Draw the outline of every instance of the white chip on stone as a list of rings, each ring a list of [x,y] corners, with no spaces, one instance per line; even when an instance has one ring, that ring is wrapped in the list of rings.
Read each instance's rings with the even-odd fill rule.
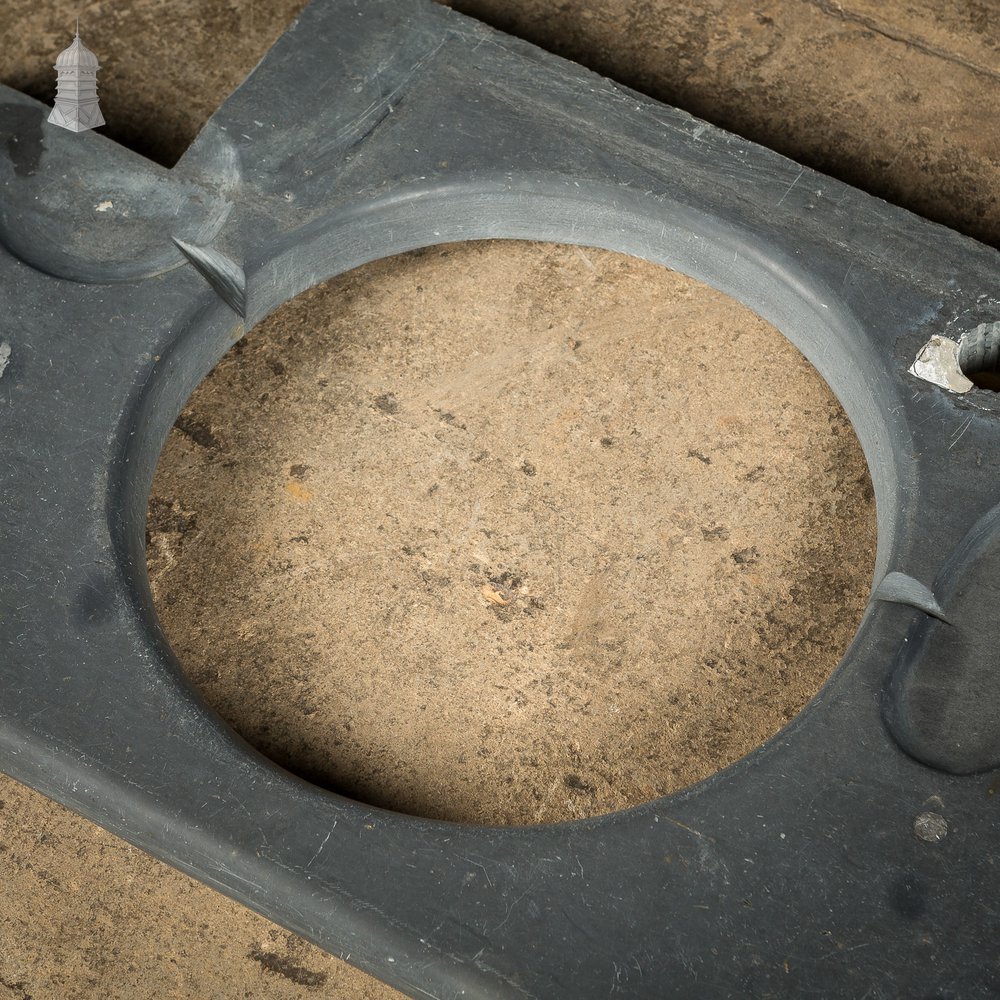
[[[955,393],[961,394],[969,392],[975,386],[961,370],[959,363],[959,342],[935,334],[921,349],[909,370],[910,374]]]

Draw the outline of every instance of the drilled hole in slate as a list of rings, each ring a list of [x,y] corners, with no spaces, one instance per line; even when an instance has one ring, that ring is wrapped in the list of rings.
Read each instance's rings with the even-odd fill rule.
[[[961,337],[958,352],[959,365],[963,373],[976,387],[993,391],[1000,391],[1000,322],[981,324]]]

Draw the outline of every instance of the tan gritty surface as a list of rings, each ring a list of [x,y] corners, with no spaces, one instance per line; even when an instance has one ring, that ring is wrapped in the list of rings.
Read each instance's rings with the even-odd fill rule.
[[[471,821],[534,822],[601,813],[681,786],[735,759],[779,728],[819,687],[850,640],[868,594],[874,546],[873,507],[863,459],[847,420],[816,373],[772,328],[717,292],[651,265],[603,252],[520,243],[440,247],[368,266],[299,297],[250,334],[199,388],[168,441],[149,509],[149,564],[160,613],[192,679],[237,729],[277,760],[331,787],[396,809]],[[808,2],[465,0],[455,6],[803,161],[983,239],[1000,240],[997,22],[990,3]],[[395,992],[9,780],[0,778],[0,1000],[195,998],[389,998]],[[112,137],[169,164],[301,7],[298,2],[112,0],[79,4],[85,41],[102,57],[102,104]],[[71,14],[53,0],[12,0],[0,14],[0,80],[48,101]]]
[[[448,246],[373,264],[305,294],[247,337],[196,391],[167,443],[153,487],[147,546],[154,594],[169,639],[197,685],[248,740],[288,767],[358,799],[418,814],[467,822],[533,823],[588,816],[636,804],[691,783],[740,757],[790,719],[832,670],[861,617],[872,566],[872,500],[863,457],[846,417],[813,368],[772,328],[723,294],[652,264],[592,249],[498,242]]]

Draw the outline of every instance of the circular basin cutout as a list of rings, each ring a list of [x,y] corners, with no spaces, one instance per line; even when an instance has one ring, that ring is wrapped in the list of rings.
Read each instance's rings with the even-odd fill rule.
[[[608,251],[523,242],[481,242],[431,248],[365,266],[309,291],[281,308],[232,349],[192,395],[160,458],[148,510],[147,555],[152,590],[166,634],[194,684],[237,731],[276,762],[324,787],[379,806],[430,817],[477,823],[525,824],[582,818],[629,807],[690,785],[742,757],[788,723],[828,678],[853,637],[868,599],[875,551],[875,503],[862,451],[845,413],[816,371],[777,330],[725,294],[658,266]]]

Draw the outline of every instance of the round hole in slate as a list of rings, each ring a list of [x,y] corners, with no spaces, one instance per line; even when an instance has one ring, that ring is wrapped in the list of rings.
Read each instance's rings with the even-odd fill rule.
[[[593,816],[631,806],[697,782],[745,755],[792,719],[830,675],[854,635],[868,598],[875,550],[875,502],[864,458],[847,416],[817,372],[779,332],[735,300],[680,274],[613,252],[526,242],[481,242],[437,247],[375,262],[311,290],[281,308],[229,352],[189,399],[161,455],[149,504],[147,556],[153,594],[169,640],[203,695],[244,737],[281,765],[325,787],[379,806],[430,817],[478,823],[527,824]]]

